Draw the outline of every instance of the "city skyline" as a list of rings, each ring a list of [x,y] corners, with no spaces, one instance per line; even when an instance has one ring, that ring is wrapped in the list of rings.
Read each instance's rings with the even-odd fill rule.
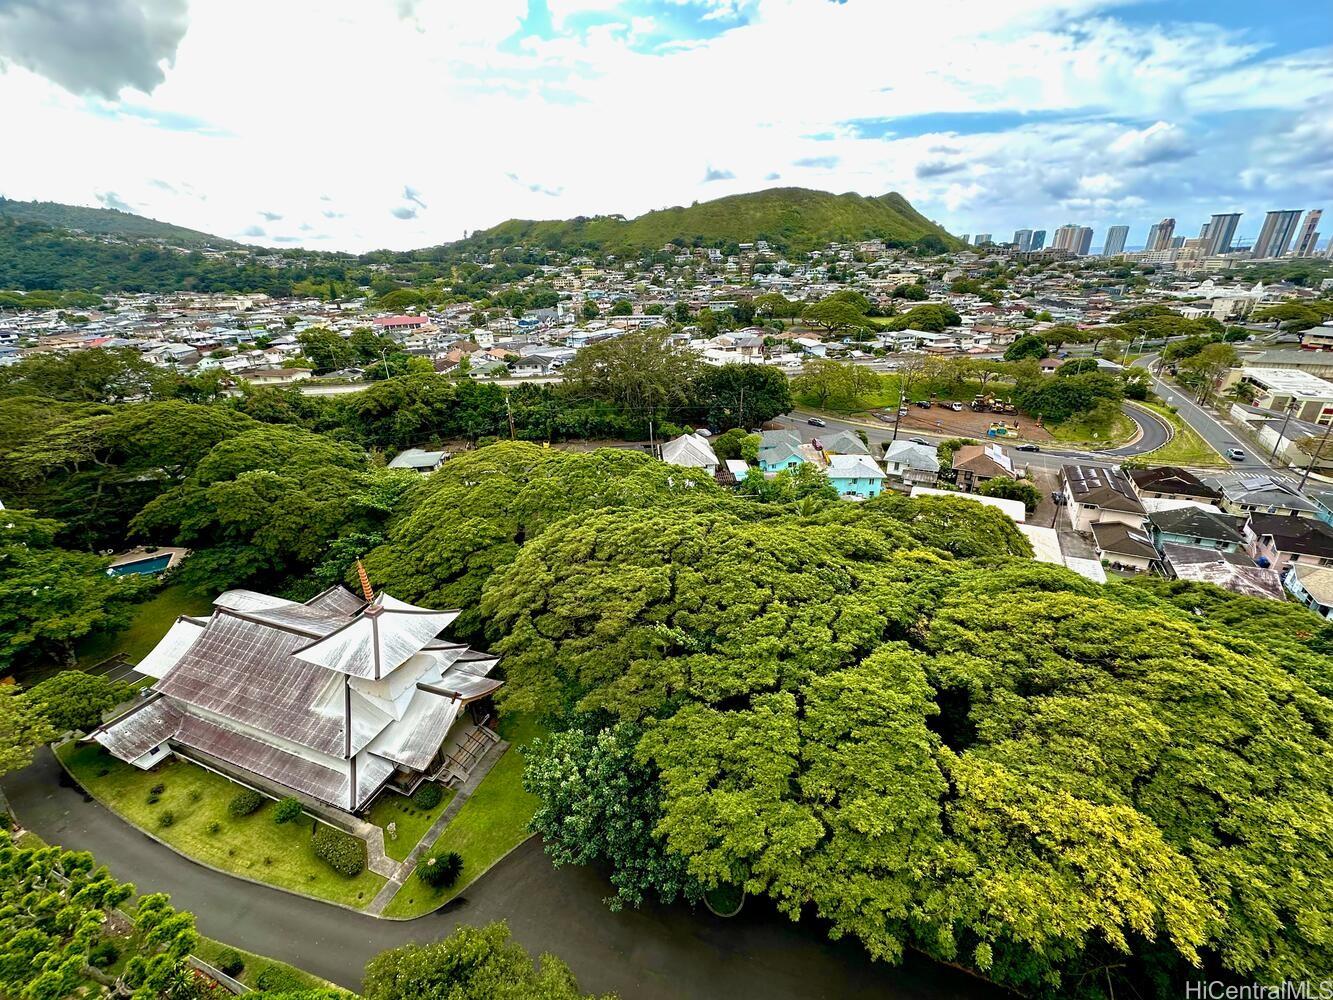
[[[1198,238],[1208,240],[1209,254],[1248,249],[1255,258],[1274,259],[1286,256],[1321,257],[1333,250],[1333,235],[1325,235],[1319,227],[1323,212],[1322,207],[1282,210],[1272,209],[1262,212],[1262,221],[1253,237],[1245,235],[1244,213],[1213,213],[1200,223]],[[1107,254],[1105,240],[1121,230],[1125,231],[1118,243],[1113,239],[1111,253],[1171,249],[1177,226],[1177,218],[1166,217],[1138,229],[1144,232],[1142,243],[1129,239],[1137,227],[1120,221],[1101,228],[1071,222],[1058,227],[1052,237],[1051,247],[1070,250],[1068,238],[1060,240],[1062,230],[1077,230],[1079,234],[1077,245],[1083,245],[1100,232],[1104,234],[1102,256]],[[1010,242],[1022,251],[1041,248],[1032,244],[1033,233],[1040,231],[1024,227],[1015,230]]]

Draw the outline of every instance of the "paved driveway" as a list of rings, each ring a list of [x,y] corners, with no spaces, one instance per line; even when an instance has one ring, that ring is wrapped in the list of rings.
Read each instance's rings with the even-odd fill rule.
[[[298,965],[347,987],[358,989],[364,964],[378,952],[411,941],[437,940],[460,924],[507,919],[516,938],[533,953],[554,952],[570,964],[585,991],[617,991],[623,999],[734,998],[741,1000],[874,997],[889,1000],[979,1000],[1007,995],[966,975],[913,955],[900,967],[872,963],[854,942],[828,943],[817,921],[794,925],[753,899],[738,918],[726,921],[678,905],[611,914],[601,901],[611,889],[600,873],[584,868],[552,869],[537,840],[530,841],[491,871],[445,911],[409,922],[383,921],[224,876],[191,863],[119,819],[74,786],[45,749],[30,767],[6,777],[3,784],[19,820],[46,840],[69,848],[90,850],[120,878],[135,882],[141,892],[166,891],[178,907],[194,912],[200,930],[209,936]]]

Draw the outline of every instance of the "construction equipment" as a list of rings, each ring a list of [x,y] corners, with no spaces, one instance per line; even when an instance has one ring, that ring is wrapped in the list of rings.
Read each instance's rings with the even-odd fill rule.
[[[1019,436],[1019,427],[1017,424],[1011,425],[1004,421],[991,422],[986,432],[986,436],[993,438],[1000,437],[1007,438]]]
[[[975,412],[993,412],[1006,415],[1013,415],[1017,413],[1017,408],[1011,403],[988,394],[984,395],[976,395],[971,404],[971,409]]]

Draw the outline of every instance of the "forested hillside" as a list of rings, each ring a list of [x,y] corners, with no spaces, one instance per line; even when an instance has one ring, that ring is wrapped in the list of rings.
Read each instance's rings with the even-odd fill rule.
[[[0,197],[0,216],[18,221],[39,223],[51,227],[139,239],[161,240],[175,246],[194,248],[238,248],[241,244],[206,233],[162,222],[120,210],[69,205],[55,202],[19,201]]]
[[[676,240],[683,245],[718,245],[765,240],[777,248],[806,251],[834,242],[881,239],[911,244],[928,237],[937,238],[939,250],[959,246],[958,241],[915,210],[901,195],[894,193],[868,198],[854,193],[840,195],[798,188],[778,188],[650,212],[629,221],[617,215],[559,221],[512,220],[474,234],[459,247],[492,248],[527,243],[554,249],[586,248],[595,251],[655,250]]]
[[[234,256],[208,258],[199,251],[180,253],[150,242],[105,241],[36,222],[18,221],[0,214],[0,289],[153,292],[188,290],[223,292],[263,292],[274,295],[290,295],[298,282],[343,281],[351,259],[302,251],[282,251],[300,264],[297,268],[275,268],[255,263],[251,251],[237,250]]]

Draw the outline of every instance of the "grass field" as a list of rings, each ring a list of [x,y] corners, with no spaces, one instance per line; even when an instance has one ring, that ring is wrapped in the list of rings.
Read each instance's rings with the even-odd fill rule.
[[[1081,446],[1092,449],[1117,447],[1129,441],[1135,433],[1136,426],[1132,419],[1122,412],[1106,427],[1075,420],[1068,421],[1062,424],[1045,424],[1045,428],[1057,442],[1070,446]]]
[[[335,872],[315,854],[311,842],[311,820],[308,816],[282,825],[273,822],[271,801],[249,816],[234,819],[228,812],[228,804],[242,787],[193,764],[173,758],[149,773],[113,758],[96,744],[68,744],[61,747],[57,754],[79,783],[94,797],[134,825],[148,831],[182,853],[214,867],[297,892],[359,908],[368,904],[386,880],[367,870],[352,879]],[[147,802],[152,788],[160,783],[165,786],[157,803]],[[170,812],[174,821],[163,827],[163,816]],[[210,832],[211,824],[217,824],[218,832]]]
[[[238,948],[213,939],[201,936],[198,944],[192,952],[196,957],[216,968],[220,967],[223,955],[227,953],[238,955],[244,962],[244,968],[232,977],[254,990],[261,989],[274,992],[289,992],[313,990],[333,990],[350,1000],[355,996],[312,974],[289,964]]]
[[[455,793],[453,789],[442,788],[443,796],[436,806],[428,810],[418,808],[410,798],[385,790],[375,801],[368,816],[369,821],[385,830],[384,845],[386,854],[398,861],[405,861],[412,850],[451,801]],[[396,823],[397,839],[390,839],[386,828],[390,822]]]
[[[178,585],[163,588],[138,607],[134,617],[127,629],[118,633],[94,633],[81,642],[79,649],[79,664],[85,667],[94,665],[118,653],[122,653],[132,662],[136,663],[147,655],[180,615],[208,615],[212,606],[210,600]]]
[[[527,827],[536,809],[537,799],[522,788],[523,757],[520,749],[544,733],[541,727],[529,718],[520,716],[502,719],[501,733],[512,744],[442,833],[427,856],[457,851],[464,859],[463,873],[452,889],[437,891],[410,876],[385,909],[385,915],[399,918],[420,916],[442,905],[461,891],[488,868],[529,836]]]
[[[1228,467],[1225,459],[1175,413],[1165,406],[1157,403],[1142,403],[1148,408],[1169,422],[1173,429],[1173,438],[1161,448],[1137,457],[1148,464],[1193,467]]]

